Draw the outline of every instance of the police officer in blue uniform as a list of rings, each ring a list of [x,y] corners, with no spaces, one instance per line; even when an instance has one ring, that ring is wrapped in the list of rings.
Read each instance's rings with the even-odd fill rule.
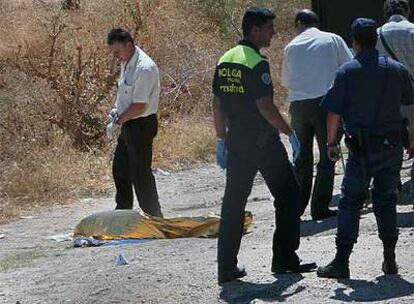
[[[395,249],[398,238],[396,207],[396,192],[399,181],[403,152],[403,147],[401,138],[402,118],[400,111],[401,105],[413,105],[413,93],[407,69],[399,63],[389,58],[380,56],[375,47],[377,42],[376,22],[370,19],[358,18],[352,25],[353,48],[357,54],[353,61],[344,65],[339,69],[334,85],[322,102],[322,106],[328,111],[328,155],[333,161],[338,158],[337,137],[340,120],[344,121],[346,133],[346,143],[350,151],[342,187],[343,197],[339,203],[338,228],[336,240],[337,252],[333,261],[325,267],[320,267],[317,272],[319,277],[332,278],[350,278],[349,258],[359,233],[360,210],[364,201],[367,197],[369,184],[373,181],[372,197],[374,213],[377,220],[379,236],[384,246],[384,260],[381,268],[385,274],[397,274],[398,269],[395,259]]]
[[[213,86],[213,92],[215,96],[213,108],[215,125],[218,139],[218,162],[223,167],[227,167],[227,182],[222,207],[218,246],[218,277],[220,285],[247,275],[245,271],[237,266],[237,256],[242,238],[245,208],[256,174],[260,171],[275,200],[276,218],[276,227],[273,240],[273,252],[272,273],[301,272],[316,268],[315,264],[300,265],[296,251],[299,247],[300,225],[299,187],[295,178],[286,150],[279,137],[279,130],[290,136],[295,158],[299,155],[300,145],[294,132],[280,113],[273,100],[273,87],[267,58],[261,54],[260,49],[269,46],[274,33],[274,13],[268,9],[260,8],[250,8],[246,13],[243,19],[244,40],[222,56],[216,69]],[[226,149],[228,154],[226,159]]]

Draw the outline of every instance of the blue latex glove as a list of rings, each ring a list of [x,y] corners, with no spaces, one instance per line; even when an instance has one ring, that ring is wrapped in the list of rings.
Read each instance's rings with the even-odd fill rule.
[[[293,162],[296,162],[299,157],[301,150],[301,144],[294,130],[293,132],[290,136],[289,139],[293,152]]]
[[[216,153],[217,163],[221,169],[222,167],[223,171],[227,166],[227,150],[226,148],[224,139],[219,139],[217,142],[216,149]]]

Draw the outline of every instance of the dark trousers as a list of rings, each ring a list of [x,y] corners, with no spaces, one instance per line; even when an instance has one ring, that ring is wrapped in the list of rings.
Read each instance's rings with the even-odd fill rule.
[[[153,140],[157,133],[158,123],[156,115],[137,119],[126,122],[122,127],[115,153],[113,164],[113,175],[116,187],[116,209],[133,209],[133,188],[134,188],[140,207],[145,213],[155,216],[162,216],[154,177],[152,171],[152,152]]]
[[[288,159],[287,153],[282,143],[278,140],[262,148],[253,148],[248,152],[236,152],[229,150],[227,173],[227,181],[221,214],[218,244],[218,265],[219,273],[233,270],[237,265],[237,258],[243,233],[244,213],[248,197],[251,191],[255,176],[260,171],[270,191],[275,198],[274,204],[276,211],[276,227],[273,239],[273,263],[287,264],[292,263],[299,263],[295,250],[299,247],[300,230],[298,185],[296,181],[292,167]]]
[[[339,203],[337,239],[343,243],[356,243],[359,232],[359,223],[361,210],[366,197],[370,181],[373,180],[372,200],[374,212],[377,222],[379,234],[381,239],[398,237],[396,207],[397,197],[396,193],[400,178],[400,173],[402,162],[402,146],[392,147],[386,146],[380,143],[375,143],[369,142],[364,144],[367,149],[365,154],[366,174],[362,171],[361,160],[362,154],[357,152],[351,152],[347,161],[345,174],[342,187],[343,197]],[[364,178],[366,178],[366,182],[364,184]]]
[[[311,212],[311,216],[317,216],[322,214],[327,211],[332,198],[335,170],[335,163],[329,160],[327,153],[327,112],[319,105],[322,98],[293,102],[290,107],[290,112],[292,120],[292,127],[296,132],[301,144],[301,152],[299,157],[295,164],[295,171],[301,188],[300,193],[301,215],[303,214],[311,197]],[[317,167],[317,173],[314,185],[313,184],[313,164],[314,161],[313,150],[314,137],[316,137],[320,155]],[[313,185],[313,190],[312,199],[311,196],[312,190]]]

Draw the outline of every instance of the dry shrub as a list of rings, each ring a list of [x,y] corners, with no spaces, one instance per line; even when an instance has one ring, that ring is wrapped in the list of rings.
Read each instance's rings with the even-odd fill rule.
[[[61,129],[45,120],[41,112],[52,105],[41,101],[46,96],[53,97],[53,91],[50,91],[44,81],[32,81],[22,73],[10,71],[5,75],[6,89],[0,90],[0,110],[4,115],[0,125],[0,222],[22,211],[42,205],[47,205],[67,202],[85,195],[94,195],[106,192],[109,187],[108,179],[109,163],[108,154],[100,150],[91,150],[87,153],[79,151],[73,148],[70,138]]]
[[[15,213],[40,204],[60,203],[86,195],[91,195],[107,191],[110,185],[110,147],[104,136],[104,131],[106,116],[112,106],[117,63],[108,54],[105,43],[106,32],[112,27],[119,24],[138,30],[138,10],[131,9],[138,3],[134,1],[90,1],[82,3],[82,10],[63,11],[59,3],[38,4],[24,0],[0,6],[1,22],[0,38],[4,43],[0,45],[0,110],[3,116],[0,125],[0,221]],[[106,14],[109,10],[114,14]]]
[[[114,84],[118,71],[118,64],[108,53],[105,43],[106,33],[115,26],[124,26],[133,33],[138,44],[156,60],[162,73],[161,127],[155,148],[155,165],[171,169],[180,169],[199,162],[212,160],[215,139],[211,119],[211,82],[216,63],[221,54],[240,39],[240,22],[245,8],[252,5],[271,6],[277,13],[277,32],[273,46],[265,52],[270,58],[279,105],[284,104],[285,94],[280,85],[280,70],[283,47],[293,35],[292,26],[295,8],[307,6],[309,1],[302,0],[284,1],[258,0],[83,0],[76,10],[63,10],[59,0],[39,1],[19,0],[15,1],[0,1],[0,109],[2,116],[0,123],[0,221],[12,212],[41,204],[59,203],[85,195],[101,193],[111,185],[110,160],[114,145],[105,140],[104,131],[106,116],[113,104],[115,89]]]
[[[73,147],[82,150],[91,147],[101,147],[104,143],[104,118],[108,108],[108,98],[112,90],[114,69],[116,65],[113,59],[107,54],[103,37],[95,35],[91,30],[99,28],[99,23],[93,25],[88,16],[88,10],[82,13],[68,12],[63,10],[57,5],[48,7],[34,6],[34,12],[37,17],[30,26],[38,29],[35,41],[26,38],[27,32],[20,33],[16,27],[13,32],[23,36],[8,47],[10,52],[6,52],[6,63],[18,70],[33,78],[44,80],[55,95],[53,101],[49,96],[45,96],[44,103],[53,102],[54,106],[42,113],[44,119],[55,125],[71,138]],[[102,33],[107,29],[101,28]]]

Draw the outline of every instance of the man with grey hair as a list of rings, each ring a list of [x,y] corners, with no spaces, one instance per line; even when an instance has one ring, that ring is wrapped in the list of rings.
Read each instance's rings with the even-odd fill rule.
[[[377,49],[383,54],[388,56],[401,63],[407,68],[411,76],[413,88],[414,91],[414,84],[413,80],[414,72],[414,24],[409,21],[410,11],[410,4],[408,0],[386,0],[384,6],[384,18],[389,21],[378,30],[379,37],[377,45]],[[411,126],[407,129],[411,130],[410,134],[404,131],[405,135],[405,145],[407,146],[410,138],[414,138],[414,110],[412,106],[403,106],[400,108],[405,121]],[[414,166],[412,172],[412,178],[414,175]],[[412,193],[414,189],[411,189]]]
[[[410,11],[410,6],[408,0],[387,0],[384,5],[384,10],[385,18],[389,21],[378,30],[380,37],[377,44],[377,48],[382,53],[394,57],[408,69],[413,76],[414,72],[414,24],[409,21]]]

